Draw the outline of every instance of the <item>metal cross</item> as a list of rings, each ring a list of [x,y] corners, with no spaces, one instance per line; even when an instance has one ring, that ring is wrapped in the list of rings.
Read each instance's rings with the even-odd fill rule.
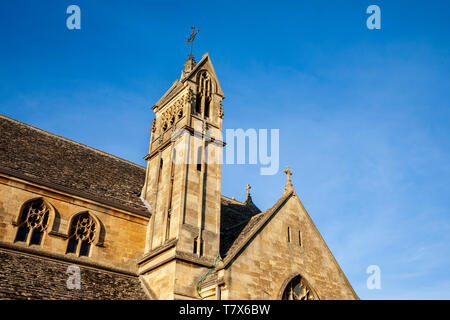
[[[192,26],[191,29],[192,29],[192,33],[188,39],[187,39],[186,43],[191,43],[191,46],[189,58],[193,58],[192,52],[193,48],[193,43],[197,34],[198,34],[199,30],[198,27],[196,33],[195,31],[195,26]]]

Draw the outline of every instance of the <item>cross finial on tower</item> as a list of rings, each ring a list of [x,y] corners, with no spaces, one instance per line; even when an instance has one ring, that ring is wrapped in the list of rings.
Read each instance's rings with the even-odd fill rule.
[[[195,26],[193,26],[191,27],[192,33],[188,39],[187,38],[186,43],[191,43],[190,53],[189,55],[189,59],[193,59],[193,55],[192,53],[193,47],[193,43],[197,34],[199,33],[199,29],[197,27],[197,31],[195,33]]]

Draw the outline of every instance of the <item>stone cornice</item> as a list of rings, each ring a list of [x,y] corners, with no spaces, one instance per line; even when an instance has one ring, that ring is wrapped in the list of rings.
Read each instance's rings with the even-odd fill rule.
[[[172,239],[166,243],[156,248],[142,257],[137,263],[138,267],[143,266],[139,274],[143,274],[160,267],[175,260],[183,262],[190,263],[209,268],[213,265],[214,259],[207,258],[203,257],[199,257],[193,254],[177,250],[176,249],[169,255],[165,259],[153,264],[149,261],[162,255],[175,248],[177,243],[177,239]],[[148,262],[149,266],[145,266],[146,262]]]
[[[146,155],[143,159],[147,161],[152,158],[162,150],[168,146],[172,141],[172,139],[166,139],[162,144],[158,145],[156,149],[150,153]],[[185,130],[189,132],[191,136],[195,136],[201,139],[205,138],[206,136],[205,134],[195,130],[191,127],[187,125],[185,125],[178,129],[176,130]],[[224,146],[227,144],[226,143],[220,140],[215,139],[212,137],[210,137],[211,140],[207,142],[216,144],[220,146]]]
[[[69,196],[75,198],[79,198],[84,201],[93,202],[95,204],[106,208],[120,211],[125,214],[134,216],[136,215],[142,218],[148,219],[150,214],[146,211],[124,206],[116,202],[100,198],[93,195],[66,187],[51,183],[40,181],[40,180],[23,174],[17,171],[3,168],[0,167],[0,174],[6,175],[8,179],[13,178],[19,179],[25,183],[32,184],[41,189],[47,190],[54,193],[60,193],[65,197]]]

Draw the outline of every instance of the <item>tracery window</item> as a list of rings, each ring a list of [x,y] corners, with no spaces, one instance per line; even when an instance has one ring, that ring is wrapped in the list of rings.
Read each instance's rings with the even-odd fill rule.
[[[92,244],[95,239],[96,230],[97,226],[93,218],[87,213],[82,213],[73,218],[70,228],[68,243],[66,253],[72,253],[78,256],[89,256],[90,248]]]
[[[199,75],[198,86],[198,91],[196,99],[195,112],[199,114],[203,114],[205,117],[210,118],[210,104],[211,106],[213,88],[211,79],[209,75],[205,70]]]
[[[306,282],[301,276],[297,276],[289,282],[283,294],[282,299],[283,300],[315,300],[314,295],[311,289]]]
[[[30,202],[26,204],[23,208],[19,218],[18,227],[19,227],[16,235],[15,242],[24,242],[30,245],[40,245],[42,241],[45,230],[47,229],[49,216],[49,208],[42,199],[38,199]]]

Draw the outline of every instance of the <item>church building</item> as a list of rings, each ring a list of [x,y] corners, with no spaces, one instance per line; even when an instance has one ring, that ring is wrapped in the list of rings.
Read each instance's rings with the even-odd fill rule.
[[[237,300],[284,299],[290,300],[359,299],[301,202],[292,185],[290,168],[286,169],[287,183],[279,188],[280,199],[269,209],[262,211],[253,203],[249,185],[244,202],[221,195],[222,131],[224,112],[222,102],[224,96],[209,55],[205,54],[197,64],[191,53],[179,78],[153,107],[155,118],[152,124],[146,168],[131,162],[7,117],[0,115],[0,299],[196,299]]]

